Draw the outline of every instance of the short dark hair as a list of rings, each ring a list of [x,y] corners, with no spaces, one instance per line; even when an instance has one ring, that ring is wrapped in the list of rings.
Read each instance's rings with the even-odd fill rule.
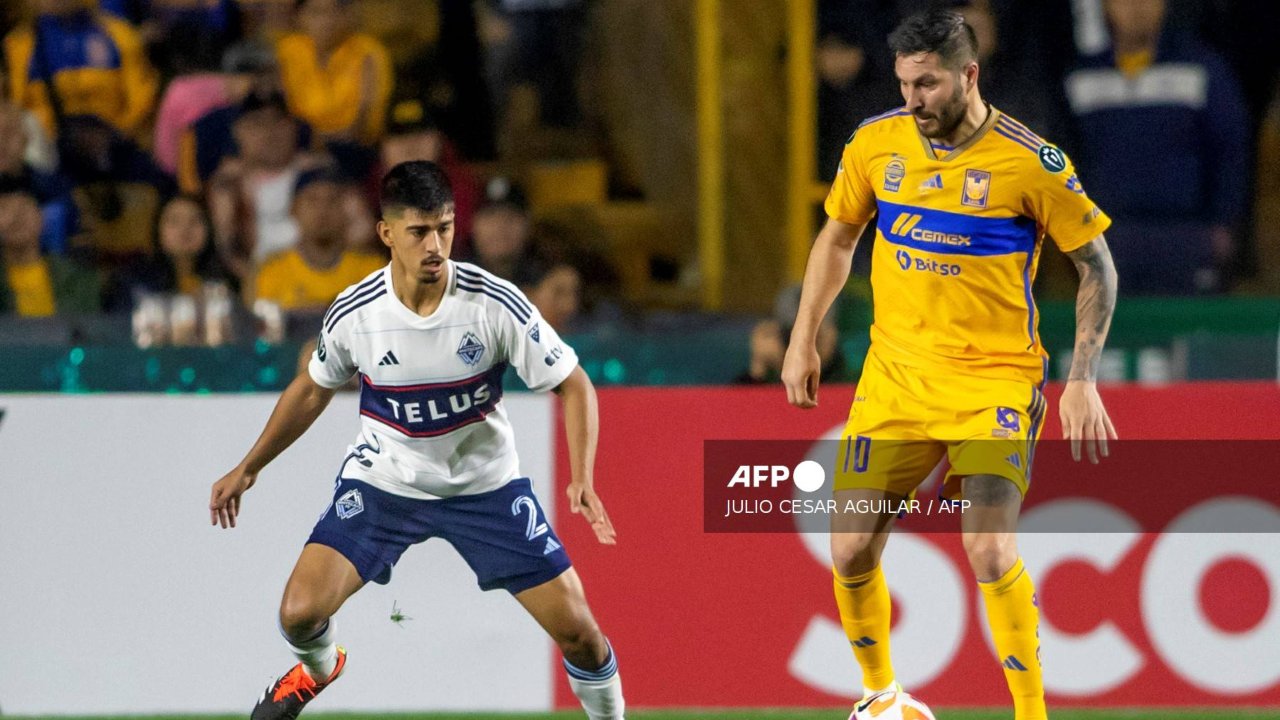
[[[977,58],[977,40],[975,32],[959,13],[946,9],[935,9],[913,15],[904,20],[889,36],[888,41],[890,47],[897,56],[922,53],[937,53],[944,66],[957,71]]]
[[[407,161],[399,164],[390,169],[382,179],[380,198],[380,208],[383,216],[411,208],[430,214],[438,212],[453,204],[454,200],[451,184],[440,166],[430,161]]]

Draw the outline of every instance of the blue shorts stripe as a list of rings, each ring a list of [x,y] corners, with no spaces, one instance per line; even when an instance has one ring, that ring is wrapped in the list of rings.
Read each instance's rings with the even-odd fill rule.
[[[490,288],[505,296],[523,310],[527,315],[531,315],[532,309],[528,303],[521,298],[518,292],[516,292],[494,279],[476,275],[465,270],[458,269],[459,276],[474,284],[479,284]]]
[[[334,313],[339,311],[346,305],[356,300],[364,292],[370,290],[376,285],[383,283],[383,278],[380,272],[379,275],[358,286],[352,291],[335,299],[324,316],[323,323],[326,325]]]
[[[502,296],[484,287],[465,284],[463,280],[459,278],[457,284],[458,288],[465,291],[485,295],[495,300],[504,306],[522,325],[527,323],[529,317],[522,312],[508,300]]]
[[[371,295],[355,303],[348,306],[334,317],[326,326],[327,331],[332,332],[341,319],[350,313],[372,302],[387,293],[385,285]]]

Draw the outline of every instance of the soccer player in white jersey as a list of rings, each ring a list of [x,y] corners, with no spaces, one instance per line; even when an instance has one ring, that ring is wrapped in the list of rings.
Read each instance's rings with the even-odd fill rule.
[[[409,546],[437,536],[449,541],[473,569],[483,590],[503,588],[514,596],[559,645],[570,684],[591,720],[623,719],[624,704],[615,654],[591,615],[579,578],[519,468],[510,425],[501,402],[503,372],[510,364],[533,391],[553,390],[562,397],[572,476],[568,490],[570,509],[588,519],[600,543],[613,544],[617,536],[592,483],[599,422],[594,388],[574,355],[516,287],[472,265],[449,260],[454,230],[454,200],[446,177],[435,163],[417,161],[394,166],[382,180],[380,238],[391,250],[391,263],[340,294],[326,314],[309,367],[282,394],[259,439],[239,465],[213,485],[210,506],[212,524],[234,528],[243,493],[253,486],[264,467],[311,427],[341,385],[360,373],[362,430],[340,467],[333,500],[315,527],[287,583],[280,609],[280,629],[299,663],[266,690],[251,714],[253,720],[291,718],[344,671],[347,652],[336,644],[332,615],[367,582],[388,583],[393,565]]]

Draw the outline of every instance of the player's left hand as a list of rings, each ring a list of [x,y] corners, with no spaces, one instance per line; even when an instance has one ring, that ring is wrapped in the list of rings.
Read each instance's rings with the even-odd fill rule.
[[[616,532],[599,497],[591,486],[584,483],[570,482],[567,491],[571,512],[583,515],[591,525],[600,544],[616,545]]]
[[[1081,380],[1068,381],[1059,404],[1059,411],[1065,438],[1071,442],[1072,457],[1076,462],[1081,459],[1081,443],[1084,443],[1090,462],[1097,465],[1100,455],[1105,458],[1109,455],[1108,439],[1118,439],[1118,435],[1104,407],[1094,382]]]

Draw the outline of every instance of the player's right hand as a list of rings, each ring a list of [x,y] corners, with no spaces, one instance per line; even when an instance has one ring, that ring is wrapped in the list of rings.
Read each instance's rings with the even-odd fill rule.
[[[817,393],[820,377],[821,361],[814,342],[801,345],[793,342],[788,348],[784,360],[781,376],[787,392],[788,402],[794,406],[804,409],[817,407]]]
[[[213,484],[210,501],[211,525],[221,525],[222,528],[235,527],[240,504],[241,495],[256,483],[256,474],[238,467]]]

